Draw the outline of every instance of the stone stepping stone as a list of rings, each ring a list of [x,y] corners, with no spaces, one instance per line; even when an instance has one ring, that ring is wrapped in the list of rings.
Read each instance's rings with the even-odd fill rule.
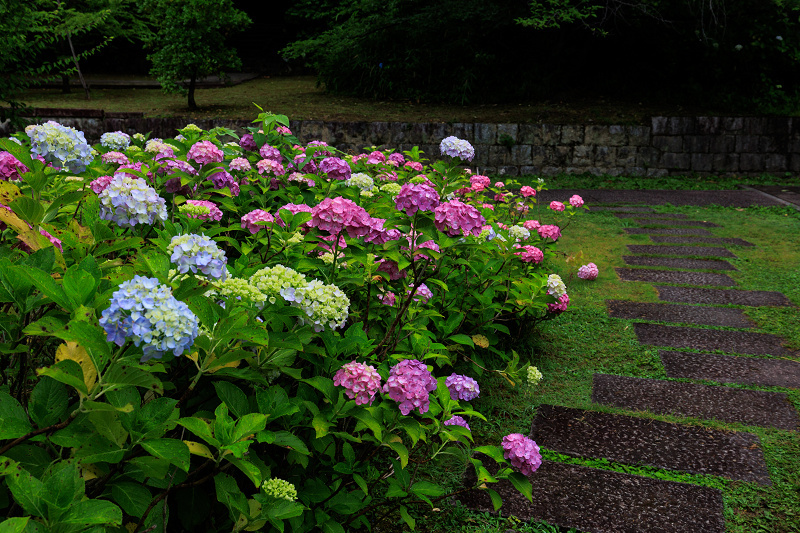
[[[705,351],[719,350],[727,352],[757,355],[770,355],[783,357],[797,355],[783,346],[783,339],[776,335],[752,332],[713,330],[688,327],[672,326],[644,323],[634,323],[634,329],[640,343],[645,345],[664,346],[675,348],[686,348]]]
[[[738,328],[750,328],[755,326],[740,309],[716,307],[632,302],[609,300],[607,304],[610,316],[625,319],[683,323],[713,326],[722,326]]]
[[[641,281],[655,283],[668,283],[692,285],[735,286],[736,282],[727,275],[723,274],[696,272],[668,271],[659,270],[614,268],[622,281]]]
[[[800,418],[784,393],[738,389],[679,382],[601,374],[593,374],[592,402],[637,411],[649,411],[654,413],[735,422],[755,426],[772,427],[792,431],[797,429]]]
[[[747,433],[712,430],[699,426],[687,426],[644,418],[640,418],[547,405],[541,405],[533,423],[530,437],[540,446],[566,455],[594,458],[603,458],[620,463],[649,466],[698,474],[713,475],[770,485],[771,483],[757,435]]]
[[[507,480],[489,486],[500,494],[503,504],[501,511],[506,516],[514,515],[523,520],[536,519],[567,528],[576,528],[581,531],[603,533],[646,533],[659,532],[682,533],[725,533],[722,496],[718,489],[668,481],[549,461],[545,461],[529,478],[533,486],[533,503],[529,502]],[[484,491],[474,490],[458,497],[463,504],[483,512],[495,512],[490,499]]]
[[[800,388],[800,363],[782,359],[766,359],[751,357],[738,357],[703,353],[699,354],[683,352],[660,351],[659,354],[668,376],[674,378],[700,379],[721,382],[728,382],[753,385],[793,388]]]
[[[657,219],[635,218],[634,221],[642,225],[649,226],[681,226],[704,227],[721,227],[718,225],[710,222],[700,221],[665,219]]]
[[[713,234],[707,230],[700,228],[622,228],[629,234],[653,234],[662,235],[685,236],[704,236],[713,237]]]
[[[707,260],[661,257],[633,256],[623,256],[624,263],[634,266],[650,266],[687,269],[708,270],[736,270],[735,267],[726,261],[720,260]]]
[[[615,207],[611,207],[593,206],[588,209],[593,212],[598,211],[612,212],[627,213],[654,213],[654,210],[650,207],[624,206]]]
[[[755,245],[745,240],[738,238],[721,238],[707,237],[677,236],[651,235],[650,237],[653,242],[661,243],[682,244],[723,244],[751,247]]]
[[[621,218],[655,219],[670,220],[685,219],[689,217],[684,214],[662,214],[656,213],[648,214],[626,213],[615,214],[616,217]]]
[[[692,256],[723,257],[736,258],[736,256],[727,249],[719,247],[679,246],[639,245],[629,245],[627,247],[631,253],[655,255],[673,255]]]
[[[757,291],[714,289],[663,286],[655,286],[659,299],[665,301],[680,303],[708,304],[754,306],[790,306],[794,305],[782,293],[771,291]]]

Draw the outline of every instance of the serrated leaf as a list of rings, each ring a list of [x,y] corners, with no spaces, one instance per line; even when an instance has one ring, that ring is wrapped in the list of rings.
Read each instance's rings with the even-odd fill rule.
[[[214,459],[214,455],[207,446],[201,443],[194,441],[189,441],[185,440],[183,441],[187,446],[191,454],[200,456],[205,457],[210,459]]]
[[[110,502],[102,500],[85,500],[74,503],[66,516],[59,521],[64,524],[71,524],[87,526],[96,524],[99,525],[120,526],[122,522],[122,511],[114,504]]]
[[[190,451],[187,445],[183,441],[175,439],[155,439],[142,442],[141,445],[148,453],[158,458],[164,459],[188,473],[190,462]]]
[[[527,477],[522,474],[518,472],[512,472],[508,477],[508,479],[521,494],[523,494],[532,504],[532,483]]]
[[[110,390],[117,389],[126,386],[144,387],[159,394],[163,394],[163,385],[152,373],[138,368],[121,365],[112,365],[108,370],[103,377],[103,384]]]
[[[58,381],[74,388],[84,396],[88,396],[89,392],[84,381],[83,371],[80,365],[73,360],[65,360],[46,368],[38,369],[37,374],[41,376],[47,376]]]
[[[63,384],[56,381],[51,378],[42,377],[33,389],[29,402],[28,410],[32,420],[39,428],[43,428],[58,423],[66,414],[69,407],[69,401],[67,389]]]
[[[70,341],[60,344],[56,351],[55,358],[56,363],[69,360],[75,362],[80,366],[83,376],[83,380],[87,391],[91,391],[97,379],[97,371],[94,364],[86,350],[75,342]]]
[[[152,500],[152,495],[145,485],[131,482],[117,482],[112,485],[112,498],[122,509],[128,515],[139,518],[143,515]]]

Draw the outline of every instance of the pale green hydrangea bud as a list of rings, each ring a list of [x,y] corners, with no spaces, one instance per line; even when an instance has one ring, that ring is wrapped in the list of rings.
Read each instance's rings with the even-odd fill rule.
[[[520,225],[516,225],[509,228],[509,233],[510,237],[517,241],[527,240],[530,236],[530,231],[522,226]]]
[[[380,186],[379,190],[389,195],[394,199],[398,194],[401,190],[401,186],[395,182],[389,182]]]
[[[361,191],[360,194],[361,198],[362,197],[370,198],[374,196],[373,192],[371,191]]]
[[[137,153],[142,151],[141,147],[140,147],[136,145],[131,145],[127,147],[125,151],[129,153]]]
[[[374,180],[368,175],[364,173],[356,173],[351,176],[345,183],[347,186],[356,187],[364,191],[370,191],[374,186]]]
[[[410,182],[416,184],[424,183],[428,180],[427,179],[426,177],[422,175],[418,175],[411,179]]]
[[[192,123],[191,123],[189,124],[188,124],[183,128],[179,130],[178,131],[183,134],[186,135],[190,133],[199,133],[203,130],[196,125]]]
[[[527,370],[527,379],[529,384],[534,385],[538,383],[541,380],[543,376],[536,366],[529,366]]]
[[[210,215],[210,208],[206,206],[190,204],[186,203],[179,206],[178,209],[180,213],[198,217],[202,215]]]
[[[269,495],[277,499],[283,499],[289,501],[295,501],[297,498],[297,492],[295,486],[287,481],[277,478],[273,478],[263,482],[261,487],[267,495]]]
[[[288,288],[296,289],[307,284],[305,275],[299,273],[292,269],[279,264],[273,267],[268,267],[258,270],[251,278],[250,283],[262,293],[273,305],[277,300],[275,299],[281,295],[281,290]]]
[[[133,136],[133,139],[137,141],[142,142],[145,140],[145,136],[143,134],[139,133],[135,133]]]
[[[304,235],[301,231],[297,231],[288,239],[287,243],[291,245],[296,244],[298,244],[304,240]]]
[[[244,279],[238,278],[229,278],[224,281],[215,283],[215,293],[220,296],[228,298],[234,298],[245,302],[249,302],[262,307],[267,298],[263,293]]]

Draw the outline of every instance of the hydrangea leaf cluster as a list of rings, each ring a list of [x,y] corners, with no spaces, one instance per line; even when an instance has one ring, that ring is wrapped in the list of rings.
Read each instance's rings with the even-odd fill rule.
[[[132,280],[122,283],[112,295],[110,306],[101,314],[100,324],[106,333],[108,341],[122,346],[128,338],[133,339],[135,346],[143,346],[143,361],[154,357],[159,358],[170,352],[178,356],[191,347],[198,334],[198,319],[185,303],[175,299],[170,288],[164,285],[160,285],[158,279],[136,276]]]
[[[71,172],[76,173],[82,172],[93,160],[92,148],[86,141],[84,133],[73,128],[64,126],[54,121],[49,121],[41,125],[28,126],[25,130],[31,140],[31,153],[42,157],[45,161],[65,168]]]
[[[381,389],[381,379],[374,367],[355,361],[353,361],[342,366],[336,373],[333,381],[335,386],[340,386],[344,387],[346,396],[351,399],[355,399],[355,405],[372,404],[375,394]]]
[[[504,451],[504,457],[510,462],[513,467],[525,476],[529,476],[538,469],[541,464],[542,460],[538,445],[533,440],[518,433],[503,436],[502,443],[502,447]]]
[[[166,203],[142,178],[133,178],[123,174],[116,174],[99,193],[100,207],[100,219],[113,221],[123,227],[127,226],[132,227],[138,224],[146,224],[151,225],[158,221],[167,221]],[[94,190],[101,187],[101,183],[95,184],[99,179],[89,185]]]
[[[167,249],[171,262],[177,266],[177,270],[182,274],[199,272],[212,279],[224,280],[227,276],[227,259],[224,252],[218,248],[216,242],[201,234],[187,234],[173,237]]]
[[[402,360],[391,368],[389,377],[382,391],[399,404],[399,409],[403,415],[407,415],[415,408],[421,415],[429,411],[429,393],[436,390],[437,383],[425,364],[417,360]]]
[[[478,397],[480,393],[480,389],[476,380],[468,376],[453,373],[448,377],[446,378],[445,383],[450,393],[452,400],[461,400],[470,401]]]

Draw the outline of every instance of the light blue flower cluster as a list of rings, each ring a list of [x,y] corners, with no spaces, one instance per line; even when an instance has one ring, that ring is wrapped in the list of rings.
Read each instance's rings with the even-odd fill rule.
[[[164,285],[160,285],[158,279],[136,276],[132,280],[122,283],[112,295],[110,307],[102,312],[100,323],[107,335],[107,340],[121,346],[131,337],[136,346],[143,345],[143,362],[153,357],[160,358],[169,351],[178,356],[191,347],[198,334],[198,319],[185,303],[175,299],[170,288]]]
[[[25,130],[31,141],[31,154],[40,155],[48,162],[65,168],[71,172],[78,173],[83,172],[93,159],[92,148],[86,141],[84,133],[75,129],[64,126],[54,121],[49,121],[42,125],[28,126]]]
[[[103,147],[113,151],[123,151],[130,145],[131,139],[129,135],[121,131],[116,131],[114,132],[107,132],[101,135],[100,142]]]
[[[125,174],[117,173],[105,189],[99,194],[100,206],[100,219],[114,221],[119,225],[132,227],[138,224],[153,224],[156,220],[163,221],[167,220],[166,202],[141,178],[133,178]]]
[[[224,251],[220,250],[214,241],[202,234],[187,234],[173,237],[167,249],[172,263],[176,265],[179,273],[184,274],[190,272],[195,273],[200,272],[212,279],[223,280],[227,277],[226,265],[227,261]]]

